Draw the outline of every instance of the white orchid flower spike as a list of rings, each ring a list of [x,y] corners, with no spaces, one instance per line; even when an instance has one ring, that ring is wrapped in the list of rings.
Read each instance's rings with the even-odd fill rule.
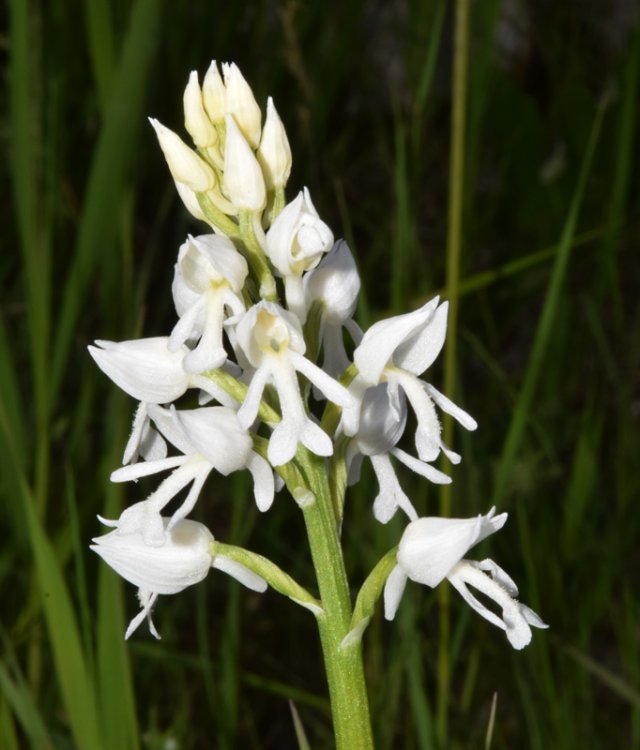
[[[273,303],[262,301],[251,308],[238,323],[236,327],[237,342],[248,361],[255,369],[244,401],[237,414],[242,427],[249,428],[256,419],[263,390],[268,382],[273,382],[279,397],[282,419],[273,430],[268,447],[268,460],[274,466],[280,466],[290,461],[295,454],[297,444],[301,442],[316,455],[328,456],[333,454],[333,444],[330,438],[306,413],[297,380],[296,371],[305,376],[332,402],[342,407],[353,406],[353,398],[346,389],[321,369],[303,356],[306,348],[299,320],[295,315]]]
[[[140,531],[124,534],[114,531],[94,539],[90,548],[103,558],[107,564],[126,580],[139,588],[138,596],[142,609],[129,625],[124,636],[127,640],[144,619],[148,620],[149,630],[155,638],[160,638],[151,617],[151,612],[158,595],[174,594],[204,579],[212,566],[223,570],[251,589],[262,592],[268,587],[266,581],[240,564],[217,555],[212,557],[211,548],[214,537],[205,525],[191,520],[183,519],[172,526],[169,518],[160,517],[164,540],[161,545],[151,546],[146,544]]]
[[[474,430],[478,427],[474,419],[432,386],[418,378],[433,362],[441,351],[446,334],[448,303],[438,304],[440,298],[436,297],[421,308],[411,313],[390,318],[376,323],[365,333],[361,342],[354,352],[354,361],[359,373],[350,390],[363,396],[367,388],[382,382],[389,383],[392,398],[397,398],[397,390],[402,388],[414,410],[418,421],[416,436],[416,447],[421,461],[434,461],[442,450],[453,463],[460,462],[460,456],[447,448],[442,441],[440,435],[441,428],[435,409],[434,403],[455,418],[465,429]],[[357,432],[358,411],[354,410],[343,414],[345,434],[352,435]]]
[[[490,535],[502,528],[507,519],[506,512],[496,516],[494,507],[487,514],[468,519],[457,519],[433,517],[420,518],[408,525],[400,541],[397,556],[397,564],[387,579],[384,592],[385,617],[389,620],[394,618],[408,578],[433,588],[446,578],[461,594],[467,603],[483,617],[506,632],[508,640],[515,649],[523,649],[531,640],[531,626],[541,628],[548,627],[533,610],[517,601],[518,589],[512,579],[490,559],[479,562],[462,559],[468,550]],[[471,586],[496,603],[502,609],[502,618],[490,610],[469,591],[467,586]]]

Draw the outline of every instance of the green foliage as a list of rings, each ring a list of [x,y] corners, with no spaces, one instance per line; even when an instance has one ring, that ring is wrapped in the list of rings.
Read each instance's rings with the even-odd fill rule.
[[[410,584],[393,625],[375,612],[363,638],[377,748],[435,748],[443,745],[441,705],[445,705],[447,748],[490,747],[572,748],[640,746],[639,596],[637,584],[640,488],[637,374],[640,370],[637,105],[639,89],[640,30],[607,11],[607,4],[471,3],[462,175],[449,182],[454,6],[439,0],[384,4],[354,0],[330,4],[266,0],[253,3],[48,2],[13,0],[9,5],[7,92],[0,130],[5,147],[0,319],[0,587],[0,746],[99,750],[166,747],[277,748],[297,746],[287,699],[292,697],[311,747],[331,747],[328,705],[313,617],[271,593],[258,598],[221,576],[160,603],[163,641],[121,640],[135,594],[89,555],[89,539],[101,531],[94,515],[117,516],[124,493],[107,482],[121,455],[133,406],[92,366],[85,348],[94,338],[124,339],[167,331],[174,317],[169,289],[176,249],[188,231],[200,232],[177,199],[146,115],[181,131],[180,97],[191,67],[204,72],[211,58],[237,61],[262,103],[271,93],[291,137],[294,166],[289,194],[307,184],[322,216],[354,250],[363,278],[360,324],[415,307],[449,284],[446,255],[450,190],[461,197],[456,359],[446,374],[451,396],[479,420],[477,434],[452,433],[465,461],[452,469],[451,512],[461,516],[487,511],[493,497],[511,520],[484,550],[516,578],[524,598],[550,625],[524,653],[513,653],[499,632],[468,612],[454,592],[446,598],[450,636],[440,641],[439,595]],[[218,539],[267,555],[315,595],[298,507],[279,496],[269,514],[257,516],[242,480],[211,479],[201,514]],[[365,465],[362,483],[348,492],[343,532],[353,596],[381,556],[397,543],[403,526],[399,518],[382,528],[370,514],[375,481]],[[401,480],[423,515],[439,512],[435,488],[403,475]],[[439,387],[446,376],[438,362],[429,377]],[[438,681],[438,659],[445,663],[449,682]]]

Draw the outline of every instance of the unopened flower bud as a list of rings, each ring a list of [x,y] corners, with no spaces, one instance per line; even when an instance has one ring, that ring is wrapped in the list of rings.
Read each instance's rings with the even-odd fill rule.
[[[288,181],[292,164],[292,159],[290,147],[284,126],[276,110],[271,97],[268,97],[267,112],[259,147],[257,152],[257,156],[263,171],[267,188],[270,190],[276,187],[284,187]]]
[[[203,81],[202,92],[203,103],[209,118],[214,123],[219,123],[224,120],[227,108],[226,103],[226,93],[225,86],[219,72],[216,61],[212,61]]]
[[[196,146],[201,147],[213,146],[217,141],[217,133],[205,110],[197,72],[192,70],[184,93],[183,102],[185,121],[185,127],[191,136]]]
[[[261,128],[261,112],[250,87],[242,75],[235,63],[222,65],[226,91],[226,111],[232,114],[238,126],[250,145],[252,149],[257,149],[260,140]]]
[[[169,168],[174,179],[185,184],[194,192],[206,192],[215,186],[216,180],[214,172],[204,160],[199,157],[197,153],[187,146],[178,135],[153,118],[148,118],[155,130]]]
[[[226,136],[225,147],[223,189],[227,196],[237,209],[255,212],[261,211],[266,206],[266,190],[263,174],[259,164],[252,150],[235,121],[233,116],[226,114]]]

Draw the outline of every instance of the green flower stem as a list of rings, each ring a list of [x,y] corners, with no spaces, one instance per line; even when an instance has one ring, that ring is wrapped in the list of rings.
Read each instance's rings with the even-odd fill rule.
[[[270,301],[277,301],[277,291],[275,281],[264,252],[256,236],[253,224],[254,214],[248,211],[241,211],[239,216],[240,222],[240,234],[246,249],[246,256],[252,271],[259,285],[259,293],[261,298]]]
[[[317,618],[329,689],[337,750],[372,750],[373,742],[363,665],[361,643],[355,643],[349,648],[342,648],[342,642],[349,632],[352,615],[350,594],[324,460],[301,448],[298,452],[297,460],[308,481],[308,485],[316,501],[302,508],[324,613]]]
[[[240,403],[244,401],[248,388],[248,386],[240,381],[232,375],[222,369],[215,369],[205,373],[206,377],[219,386]],[[258,415],[261,420],[268,424],[274,425],[281,421],[280,415],[262,399],[258,411]]]
[[[272,211],[271,216],[271,224],[286,205],[286,200],[284,186],[279,186],[275,188],[275,192]]]
[[[238,224],[221,211],[212,201],[206,193],[201,192],[196,194],[199,205],[207,219],[214,224],[228,236],[231,238],[237,238],[239,234]]]
[[[243,548],[214,541],[211,545],[212,556],[220,555],[241,564],[266,580],[272,588],[308,609],[318,616],[322,613],[321,603],[273,562],[266,558]]]

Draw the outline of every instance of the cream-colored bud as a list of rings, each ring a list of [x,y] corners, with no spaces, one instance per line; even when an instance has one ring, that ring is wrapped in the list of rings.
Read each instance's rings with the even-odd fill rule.
[[[224,164],[223,191],[237,209],[255,212],[261,211],[266,206],[266,190],[263,174],[259,164],[251,148],[236,123],[233,116],[226,114],[226,134]]]
[[[184,92],[183,103],[186,129],[191,136],[196,146],[205,148],[214,145],[217,141],[217,133],[205,110],[197,72],[192,70]]]
[[[271,97],[268,97],[267,112],[260,143],[257,153],[257,157],[264,173],[267,189],[271,190],[276,187],[284,187],[288,181],[292,164],[292,157],[290,147],[284,126],[276,110]]]
[[[217,123],[223,121],[227,110],[225,86],[219,72],[216,61],[212,61],[203,81],[202,92],[202,96],[205,109],[212,123]]]
[[[250,87],[242,75],[235,63],[228,64],[224,63],[222,67],[226,89],[226,111],[234,116],[235,121],[251,147],[254,151],[259,145],[261,131],[261,112]]]
[[[149,118],[150,123],[154,128],[173,178],[177,181],[185,184],[195,192],[204,192],[213,188],[216,183],[215,174],[209,165],[194,151],[186,145],[178,135],[163,125],[157,119]]]

